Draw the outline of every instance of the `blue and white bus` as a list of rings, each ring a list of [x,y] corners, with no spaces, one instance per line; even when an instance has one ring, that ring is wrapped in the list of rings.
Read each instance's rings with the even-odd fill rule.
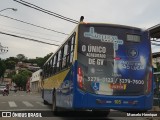
[[[80,22],[73,31],[63,44],[46,62],[43,68],[43,88],[42,97],[45,103],[50,103],[53,107],[53,111],[57,111],[59,107],[72,110],[86,110],[99,111],[104,113],[104,110],[106,115],[109,113],[110,109],[121,110],[146,111],[152,109],[153,97],[152,65],[151,60],[151,46],[149,32],[145,30],[139,28],[121,25],[111,24],[88,23]]]

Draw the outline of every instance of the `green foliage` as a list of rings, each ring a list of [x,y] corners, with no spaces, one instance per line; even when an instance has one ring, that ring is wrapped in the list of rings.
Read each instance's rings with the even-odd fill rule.
[[[33,74],[29,71],[27,70],[23,70],[21,71],[17,74],[13,75],[12,78],[13,82],[19,87],[22,87],[24,90],[26,86],[26,84],[28,80],[31,76]]]
[[[51,53],[47,54],[44,58],[38,57],[35,58],[37,59],[27,59],[24,54],[18,54],[17,57],[10,57],[8,58],[4,61],[3,62],[0,58],[0,77],[3,76],[6,69],[14,70],[15,69],[15,65],[20,61],[28,63],[36,64],[40,67],[42,68],[44,63],[48,60],[47,59],[54,53]],[[24,88],[25,89],[27,81],[28,81],[29,77],[31,77],[32,73],[31,72],[27,70],[22,70],[24,71],[20,71],[17,75],[15,72],[13,72],[7,75],[9,76],[6,76],[12,78],[13,82],[16,83],[17,86],[20,87]]]
[[[17,72],[13,71],[7,75],[8,78],[12,78],[12,76],[16,74],[16,73]]]
[[[7,69],[14,70],[15,68],[16,62],[14,61],[5,61],[6,67]]]
[[[50,58],[49,57],[54,53],[51,53],[47,54],[44,58],[44,62],[48,61],[46,60]]]
[[[14,70],[15,68],[15,66],[18,61],[18,59],[14,57],[10,57],[5,60],[6,68],[9,69]]]
[[[17,58],[19,61],[23,61],[27,59],[24,54],[19,54],[18,53]]]
[[[6,59],[5,62],[12,61],[14,61],[16,64],[18,61],[19,60],[15,57],[10,57]]]
[[[36,63],[39,67],[43,68],[42,67],[44,63],[44,58],[36,57],[36,59],[29,59],[28,62],[33,64]]]
[[[0,59],[0,77],[3,77],[4,75],[5,69],[6,71],[6,66],[4,61]]]
[[[37,59],[29,59],[28,62],[31,63],[35,63],[40,67],[42,68],[44,63],[48,60],[47,59],[54,53],[51,53],[47,54],[44,58],[38,57],[35,58]]]

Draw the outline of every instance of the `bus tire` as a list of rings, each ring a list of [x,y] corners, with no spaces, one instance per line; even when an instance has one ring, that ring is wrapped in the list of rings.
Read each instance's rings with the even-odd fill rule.
[[[146,113],[148,111],[146,110],[133,110],[135,111],[131,110],[133,111],[127,111],[125,112],[135,114],[142,113]]]
[[[53,100],[52,105],[53,114],[55,115],[58,115],[58,109],[56,105],[56,93],[54,91],[53,96],[52,102]]]
[[[109,115],[110,111],[111,110],[92,110],[93,115],[98,116],[107,117]]]
[[[48,102],[45,100],[43,101],[44,105],[48,105]]]

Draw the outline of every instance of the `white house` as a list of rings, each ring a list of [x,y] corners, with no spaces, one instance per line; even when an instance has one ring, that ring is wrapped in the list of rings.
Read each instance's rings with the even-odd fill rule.
[[[31,82],[30,80],[31,84],[31,91],[36,92],[40,92],[41,90],[41,82],[42,78],[41,73],[42,75],[42,69],[39,69],[39,70],[33,73],[32,72]]]

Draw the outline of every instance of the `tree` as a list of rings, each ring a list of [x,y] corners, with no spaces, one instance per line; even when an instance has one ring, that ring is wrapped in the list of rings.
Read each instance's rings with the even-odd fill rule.
[[[17,58],[19,61],[23,61],[27,59],[24,54],[19,54],[18,53]]]
[[[40,67],[42,67],[44,62],[43,58],[39,57],[36,57],[36,59],[28,59],[28,62],[34,64],[35,63]]]
[[[47,59],[54,53],[51,53],[47,54],[44,58],[38,57],[35,58],[37,59],[29,59],[28,62],[31,63],[35,63],[40,67],[42,68],[44,63],[48,60]]]
[[[18,61],[19,60],[15,57],[10,57],[6,59],[5,62],[12,61],[14,61],[16,64]]]
[[[43,59],[43,64],[48,60],[53,53],[50,53],[46,55]]]
[[[29,77],[31,77],[32,73],[30,71],[26,70],[23,70],[21,71],[17,74],[12,76],[12,79],[15,84],[19,87],[23,88],[25,91],[27,80],[28,82]]]
[[[7,69],[14,70],[15,68],[16,62],[14,61],[5,61],[6,67]]]
[[[10,57],[5,60],[6,68],[7,69],[9,69],[14,70],[15,68],[15,66],[18,61],[18,59],[14,57]]]
[[[6,66],[3,60],[0,59],[0,78],[3,77],[6,69]]]

